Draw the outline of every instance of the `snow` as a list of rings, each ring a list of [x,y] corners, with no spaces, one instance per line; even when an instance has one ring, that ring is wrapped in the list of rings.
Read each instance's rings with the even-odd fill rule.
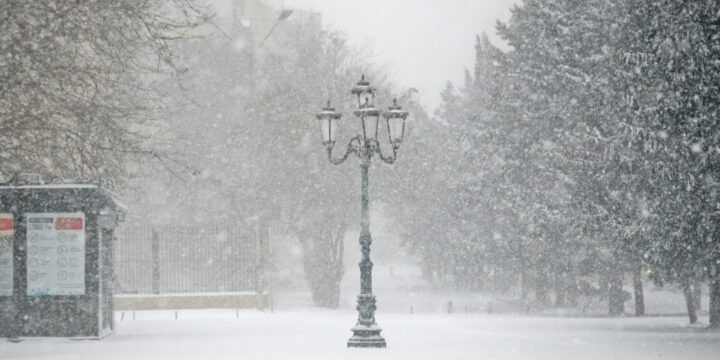
[[[249,295],[257,295],[257,292],[247,291],[239,291],[237,292],[224,292],[220,293],[216,292],[204,292],[182,293],[173,293],[151,294],[129,294],[115,295],[116,298],[143,298],[166,297],[211,297],[226,296]]]
[[[686,326],[687,319],[683,317],[609,318],[572,318],[474,314],[424,314],[416,315],[378,312],[377,317],[388,344],[388,349],[347,349],[345,345],[356,316],[354,312],[311,309],[299,309],[272,313],[243,309],[237,316],[235,310],[197,310],[179,311],[177,321],[173,311],[137,311],[135,321],[127,314],[121,322],[120,314],[116,314],[117,333],[102,340],[32,339],[18,343],[0,342],[0,358],[5,359],[251,359],[362,359],[650,359],[716,359],[720,353],[720,333]]]
[[[608,313],[607,299],[580,298],[582,305],[575,308],[557,308],[551,307],[543,308],[531,301],[525,303],[519,299],[519,291],[500,293],[459,290],[453,287],[437,287],[424,282],[418,264],[406,263],[396,258],[393,266],[378,261],[375,265],[373,275],[374,292],[377,297],[379,311],[395,313],[409,313],[412,305],[414,313],[447,313],[447,303],[452,302],[455,313],[487,313],[490,307],[495,314],[525,314],[528,310],[530,315],[555,316],[603,317]],[[672,286],[658,287],[646,280],[644,294],[646,315],[655,317],[660,316],[680,315],[685,316],[687,310],[684,297],[680,289]],[[353,311],[356,303],[355,295],[358,290],[359,271],[353,266],[356,261],[351,260],[342,281],[341,286],[341,308],[347,311]],[[283,308],[299,309],[301,305],[309,308],[312,304],[306,291],[303,287],[292,299],[286,289],[278,301]],[[702,309],[707,310],[709,306],[708,290],[705,288],[701,297]],[[628,316],[634,311],[633,300],[629,299],[625,304],[625,312]],[[631,281],[629,277],[624,283],[624,292],[633,293]],[[345,245],[353,255],[357,252],[351,242]],[[707,320],[707,311],[700,311],[701,322]]]
[[[98,188],[97,184],[77,184],[73,183],[69,184],[62,183],[60,184],[48,184],[34,185],[4,186],[6,185],[0,186],[0,189],[77,189]]]
[[[26,185],[0,185],[0,190],[32,189],[39,189],[43,190],[52,189],[97,189],[101,187],[96,184],[70,183],[50,183],[46,184]],[[102,190],[107,192],[116,198],[121,196],[118,193],[108,188],[102,187]],[[115,204],[120,208],[124,210],[129,210],[128,206],[124,205],[116,199],[114,199]]]
[[[46,327],[82,326],[75,319],[57,324],[50,314],[63,309],[66,298],[28,299],[33,294],[34,241],[45,241],[24,220],[27,211],[80,211],[89,208],[69,196],[69,189],[95,189],[118,201],[115,184],[122,184],[127,205],[101,202],[99,225],[87,233],[100,238],[128,213],[115,249],[87,268],[111,269],[128,277],[152,275],[152,289],[255,289],[270,297],[267,310],[177,309],[172,307],[240,306],[266,297],[243,293],[140,294],[116,298],[115,309],[168,307],[170,310],[116,312],[117,332],[102,339],[23,338],[18,344],[0,339],[0,359],[720,359],[720,332],[708,330],[708,285],[718,294],[717,95],[720,61],[712,16],[720,1],[662,2],[647,7],[642,1],[454,1],[209,0],[207,10],[191,1],[125,2],[123,7],[16,1],[0,7],[0,175],[9,179],[16,170],[56,175],[47,185],[34,173],[19,173],[12,182],[0,184],[0,212],[12,218],[0,239],[2,276],[16,306],[0,306],[0,328],[29,330],[41,318]],[[327,162],[313,115],[328,99],[352,115],[352,94],[348,92],[363,72],[376,87],[380,110],[396,95],[409,112],[408,139],[393,169],[374,167],[370,175],[373,291],[378,296],[378,324],[383,328],[389,349],[346,349],[350,328],[355,324],[360,250],[358,216],[365,236],[367,212],[358,215],[359,185],[356,165],[334,168]],[[645,317],[633,317],[632,281],[643,280]],[[359,122],[338,127],[338,147],[364,131]],[[151,277],[138,278],[145,285],[127,286],[120,276],[117,291],[143,291]],[[184,286],[158,286],[157,278],[183,280]],[[700,325],[687,325],[697,299]],[[62,177],[105,180],[72,185]],[[336,304],[339,310],[319,310],[311,302]],[[34,195],[62,192],[47,201]],[[198,286],[217,277],[222,283]]]
[[[589,359],[716,359],[720,354],[720,332],[710,331],[703,326],[691,327],[683,311],[683,295],[672,288],[658,289],[648,285],[646,292],[646,306],[651,316],[637,318],[629,316],[614,318],[599,316],[607,311],[605,303],[599,303],[586,315],[533,310],[528,316],[508,302],[510,295],[454,291],[423,286],[417,267],[396,262],[392,269],[379,263],[375,270],[375,281],[378,304],[377,321],[388,344],[388,349],[347,349],[346,344],[357,317],[354,307],[359,275],[356,269],[349,269],[343,279],[340,310],[326,310],[312,307],[307,289],[299,288],[296,292],[284,291],[276,295],[275,311],[221,309],[116,312],[116,333],[101,340],[74,340],[50,338],[28,338],[19,343],[0,342],[0,359],[186,359],[330,359]],[[447,314],[447,301],[453,301],[454,314]],[[487,313],[489,303],[493,304],[494,314]],[[703,307],[707,308],[707,297],[703,297]],[[699,321],[708,321],[704,314]]]

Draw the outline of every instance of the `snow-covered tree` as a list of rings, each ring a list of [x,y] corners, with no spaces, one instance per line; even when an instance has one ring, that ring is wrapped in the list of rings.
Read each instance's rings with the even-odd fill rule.
[[[717,96],[718,5],[711,1],[693,3],[628,1],[564,1],[528,0],[513,8],[510,21],[498,24],[499,33],[512,49],[503,54],[483,39],[478,41],[476,69],[459,92],[448,86],[437,116],[454,132],[453,143],[459,149],[456,170],[447,180],[454,200],[448,210],[453,215],[450,247],[454,245],[460,278],[481,273],[471,268],[480,263],[484,273],[499,265],[505,275],[534,284],[536,300],[544,303],[548,284],[555,284],[555,300],[559,305],[576,291],[578,277],[592,275],[600,279],[599,285],[608,289],[609,309],[614,315],[624,312],[623,274],[633,272],[637,315],[643,312],[641,271],[648,268],[657,281],[676,281],[684,288],[689,304],[694,303],[688,284],[700,276],[710,279],[713,306],[717,306],[717,242],[715,232],[715,180]],[[718,311],[711,309],[711,324],[718,323]]]

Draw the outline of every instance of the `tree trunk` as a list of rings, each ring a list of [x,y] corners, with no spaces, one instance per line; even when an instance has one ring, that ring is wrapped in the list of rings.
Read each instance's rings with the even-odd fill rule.
[[[555,279],[555,307],[562,307],[566,306],[566,295],[567,291],[566,281],[566,277],[563,272],[556,272]]]
[[[697,316],[695,307],[695,303],[693,299],[692,288],[691,290],[690,280],[687,278],[683,278],[681,281],[681,285],[685,299],[686,304],[688,313],[689,320],[691,324],[697,324]]]
[[[602,300],[607,300],[609,292],[609,280],[610,276],[607,274],[602,274],[599,278],[597,286],[598,288],[599,299]]]
[[[720,328],[720,274],[716,269],[715,275],[711,278],[710,283],[710,294],[709,317],[709,326],[712,328]]]
[[[434,275],[432,257],[427,254],[424,254],[420,265],[422,276],[424,280],[430,283],[433,283],[435,279]]]
[[[541,268],[536,279],[535,286],[535,290],[536,300],[539,304],[543,305],[547,305],[547,275]]]
[[[634,291],[635,313],[636,316],[640,316],[645,315],[645,308],[644,299],[643,286],[641,274],[641,266],[637,266],[633,272],[633,287]]]
[[[344,271],[343,263],[344,243],[344,236],[347,225],[343,220],[336,230],[335,234],[329,231],[319,232],[315,238],[304,242],[304,266],[306,278],[313,297],[314,304],[321,307],[334,308],[339,307],[340,289],[340,284]]]
[[[528,278],[527,269],[524,253],[525,247],[524,249],[522,238],[517,238],[516,247],[516,252],[518,261],[517,265],[520,272],[519,276],[520,280],[520,286],[521,298],[523,302],[527,302],[530,289]]]
[[[697,311],[700,311],[702,308],[701,300],[702,296],[702,281],[698,278],[697,277],[694,281],[693,286],[693,298],[695,302],[695,307]]]
[[[624,314],[624,302],[622,286],[623,280],[622,278],[623,274],[621,270],[612,269],[610,273],[608,292],[608,300],[609,314],[617,316]]]
[[[567,280],[567,302],[569,306],[574,307],[578,306],[578,285],[577,280],[574,274],[570,274]]]

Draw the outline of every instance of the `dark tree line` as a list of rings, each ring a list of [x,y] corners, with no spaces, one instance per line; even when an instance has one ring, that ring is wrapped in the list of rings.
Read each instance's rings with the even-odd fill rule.
[[[627,294],[621,290],[625,274],[632,274],[637,314],[643,314],[642,272],[658,283],[676,283],[684,290],[691,322],[695,322],[701,281],[710,284],[710,326],[720,326],[720,235],[718,231],[720,163],[720,124],[718,120],[720,65],[720,4],[712,0],[687,2],[626,0],[596,1],[554,0],[528,0],[513,8],[510,21],[496,25],[499,34],[511,48],[502,52],[483,36],[477,39],[476,66],[459,90],[449,83],[436,116],[437,124],[445,131],[442,143],[455,165],[447,171],[427,171],[421,183],[438,182],[448,194],[447,211],[429,225],[407,223],[444,235],[428,239],[417,237],[411,242],[423,256],[430,277],[452,280],[460,287],[506,289],[520,287],[523,299],[531,295],[541,304],[553,299],[557,305],[573,305],[587,292],[607,295],[610,314],[622,314]]]

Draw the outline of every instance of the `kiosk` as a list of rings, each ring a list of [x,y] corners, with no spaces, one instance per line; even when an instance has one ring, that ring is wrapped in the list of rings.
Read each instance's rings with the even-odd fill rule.
[[[56,177],[48,184],[43,184],[38,175],[25,175],[15,177],[10,183],[0,184],[0,325],[0,337],[12,338],[37,336],[101,338],[113,332],[112,254],[114,231],[123,211],[115,193],[101,180],[85,183],[72,183]]]

